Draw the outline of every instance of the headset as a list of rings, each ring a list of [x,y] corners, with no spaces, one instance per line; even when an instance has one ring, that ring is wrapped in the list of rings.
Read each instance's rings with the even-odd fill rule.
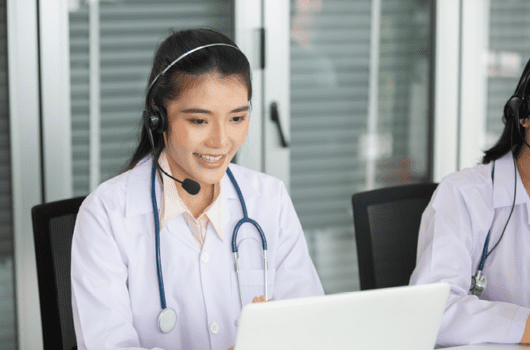
[[[170,69],[177,63],[187,56],[199,50],[214,46],[226,46],[234,48],[240,51],[239,47],[226,43],[214,43],[200,46],[186,52],[173,61],[156,76],[149,85],[146,94],[145,108],[142,115],[144,126],[147,131],[152,148],[152,153],[154,165],[158,171],[163,173],[170,178],[180,183],[187,192],[192,195],[196,195],[200,190],[200,184],[191,179],[187,178],[183,181],[176,179],[161,168],[158,162],[158,155],[155,154],[156,151],[154,141],[153,133],[161,134],[168,130],[168,118],[166,108],[152,103],[151,95],[159,79]]]
[[[505,105],[504,114],[507,121],[510,117],[514,119],[515,126],[525,145],[530,148],[530,146],[526,140],[521,129],[521,125],[520,121],[522,118],[525,125],[530,114],[529,96],[526,93],[528,85],[530,81],[530,60],[517,87],[515,92]],[[510,149],[513,155],[514,167],[514,192],[513,201],[510,213],[500,237],[494,247],[488,252],[489,243],[491,230],[489,231],[485,241],[480,262],[475,276],[472,276],[472,281],[470,291],[473,295],[480,296],[487,286],[487,281],[485,276],[482,271],[486,260],[499,244],[503,237],[514,210],[516,200],[517,182],[517,167],[513,147],[513,126],[510,131],[510,138],[511,142]],[[494,161],[492,172],[492,183],[494,186],[494,175],[495,163]]]

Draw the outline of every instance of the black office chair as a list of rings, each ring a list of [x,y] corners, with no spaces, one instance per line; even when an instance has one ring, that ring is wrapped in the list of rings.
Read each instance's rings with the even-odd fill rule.
[[[32,208],[32,216],[37,266],[39,292],[44,348],[45,350],[58,349],[68,350],[77,349],[73,319],[71,300],[71,286],[70,271],[71,245],[76,217],[80,206],[85,197],[76,198],[38,205]]]
[[[354,215],[355,236],[357,248],[361,290],[391,287],[408,285],[410,277],[415,267],[418,233],[422,214],[428,204],[438,184],[424,183],[386,188],[353,194],[352,200]]]

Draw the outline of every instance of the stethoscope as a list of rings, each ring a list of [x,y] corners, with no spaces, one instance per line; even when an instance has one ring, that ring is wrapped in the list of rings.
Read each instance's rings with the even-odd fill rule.
[[[164,333],[168,333],[175,327],[177,318],[175,310],[167,307],[164,289],[160,253],[160,227],[158,209],[155,191],[156,168],[153,164],[151,175],[151,195],[154,217],[157,272],[160,298],[162,311],[161,311],[158,319],[159,329]],[[259,224],[254,220],[249,218],[243,195],[237,182],[230,169],[228,167],[226,172],[237,193],[243,212],[243,218],[235,225],[232,237],[232,250],[235,260],[235,268],[241,305],[243,309],[243,303],[239,272],[239,267],[238,250],[236,242],[239,229],[244,223],[250,223],[256,228],[260,235],[262,242],[264,262],[265,297],[268,301],[268,281],[267,277],[268,265],[266,256],[267,250],[267,243],[266,238]]]
[[[472,278],[471,286],[470,290],[471,294],[475,295],[480,297],[486,288],[487,282],[486,277],[483,272],[484,265],[487,258],[495,249],[498,245],[502,239],[512,215],[514,209],[516,197],[517,181],[517,168],[514,156],[514,169],[515,175],[514,194],[514,198],[510,214],[505,225],[501,235],[499,239],[491,251],[488,252],[490,238],[491,228],[489,231],[487,236],[483,247],[481,259],[478,266],[476,274]],[[492,171],[492,189],[494,186],[494,178],[495,162],[494,160]]]

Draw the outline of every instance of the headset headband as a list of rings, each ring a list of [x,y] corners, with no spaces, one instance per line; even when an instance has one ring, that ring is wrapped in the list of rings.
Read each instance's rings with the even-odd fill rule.
[[[239,48],[233,45],[224,43],[212,43],[214,44],[209,44],[197,47],[186,52],[180,56],[172,62],[160,73],[155,77],[149,86],[147,92],[146,96],[149,98],[149,97],[151,90],[159,78],[167,72],[168,70],[182,59],[192,53],[202,49],[205,48],[215,46],[228,46],[236,49],[239,50]],[[148,102],[149,104],[149,101],[145,101]]]

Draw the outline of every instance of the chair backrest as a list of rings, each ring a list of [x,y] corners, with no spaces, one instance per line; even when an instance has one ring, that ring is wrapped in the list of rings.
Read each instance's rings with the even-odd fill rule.
[[[429,202],[438,184],[424,183],[386,188],[353,194],[352,200],[354,215],[355,236],[356,240],[361,290],[408,285],[410,277],[415,267],[418,233],[422,214]]]
[[[85,197],[76,198],[38,205],[32,208],[32,216],[36,257],[40,303],[44,349],[60,349],[67,350],[76,349],[76,342],[71,301],[71,281],[70,277],[71,255],[71,246],[76,217],[80,206]]]

